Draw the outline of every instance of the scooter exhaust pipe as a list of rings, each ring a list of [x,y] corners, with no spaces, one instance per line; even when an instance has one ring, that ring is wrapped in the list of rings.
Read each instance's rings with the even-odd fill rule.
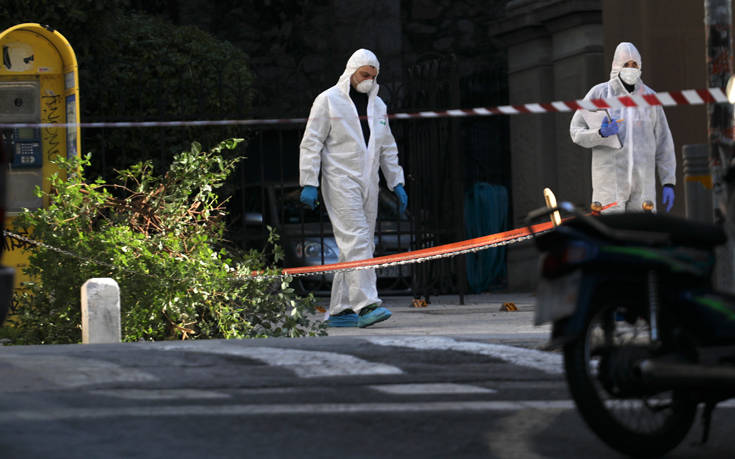
[[[659,386],[675,388],[692,388],[731,389],[735,389],[735,367],[726,365],[716,366],[681,363],[665,362],[647,359],[638,363],[638,369],[644,383]]]

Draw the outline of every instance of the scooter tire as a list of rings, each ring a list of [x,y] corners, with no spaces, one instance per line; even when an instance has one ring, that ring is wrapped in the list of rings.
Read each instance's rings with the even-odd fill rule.
[[[660,428],[651,432],[636,431],[621,423],[608,408],[599,393],[589,363],[589,340],[592,317],[586,325],[584,335],[564,346],[564,363],[568,387],[578,410],[585,422],[598,437],[615,450],[634,457],[658,457],[675,448],[686,436],[694,422],[696,415],[697,403],[688,398],[684,392],[672,391],[670,414]]]

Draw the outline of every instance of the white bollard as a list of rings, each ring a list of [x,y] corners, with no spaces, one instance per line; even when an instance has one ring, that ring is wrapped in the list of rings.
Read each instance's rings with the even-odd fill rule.
[[[120,297],[118,283],[112,278],[92,278],[85,282],[81,289],[82,327],[82,342],[86,344],[91,343],[121,343]]]

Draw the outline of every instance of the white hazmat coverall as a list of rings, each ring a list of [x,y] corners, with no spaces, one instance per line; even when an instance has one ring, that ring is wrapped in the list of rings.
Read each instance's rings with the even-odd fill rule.
[[[623,146],[619,149],[612,148],[598,132],[599,126],[591,127],[587,124],[580,109],[575,113],[570,124],[570,134],[573,142],[583,147],[592,149],[592,174],[593,200],[605,205],[617,202],[615,207],[609,208],[606,212],[640,211],[643,202],[648,200],[656,204],[656,190],[655,171],[661,183],[676,185],[676,162],[673,139],[662,106],[642,107],[624,107],[621,103],[618,108],[607,109],[611,117],[617,120],[623,118],[618,135]],[[633,44],[622,41],[617,47],[614,56],[609,81],[594,86],[586,95],[585,100],[625,96],[637,96],[656,93],[639,79],[635,83],[633,92],[629,93],[618,76],[621,69],[626,62],[634,60],[642,70],[641,56]]]
[[[375,225],[377,214],[380,167],[390,189],[405,183],[403,170],[399,164],[397,145],[389,127],[386,104],[377,96],[379,88],[376,81],[368,94],[367,114],[370,131],[369,141],[366,146],[356,107],[349,95],[351,77],[360,66],[370,65],[379,70],[378,58],[369,50],[359,49],[350,58],[336,85],[319,94],[313,103],[300,147],[300,186],[319,186],[318,179],[321,165],[321,184],[323,200],[330,218],[339,252],[339,262],[373,258]],[[334,315],[349,308],[357,312],[365,306],[382,303],[377,294],[375,269],[368,269],[335,274],[332,287],[329,314]]]

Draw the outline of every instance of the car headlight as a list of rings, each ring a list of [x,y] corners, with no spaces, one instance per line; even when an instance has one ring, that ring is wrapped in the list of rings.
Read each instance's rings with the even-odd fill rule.
[[[332,258],[336,256],[333,250],[326,244],[323,245],[319,242],[315,241],[301,241],[296,244],[296,256],[300,258],[309,259],[321,259],[322,255],[322,247],[323,249],[325,259]]]

